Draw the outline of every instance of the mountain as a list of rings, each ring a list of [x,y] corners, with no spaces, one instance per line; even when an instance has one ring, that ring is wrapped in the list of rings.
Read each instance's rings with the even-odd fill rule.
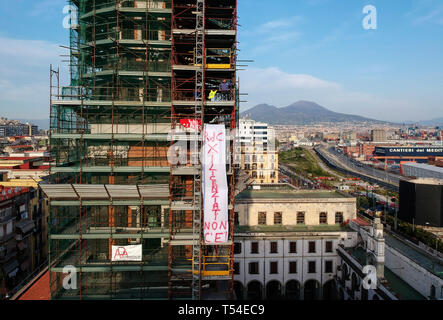
[[[419,122],[420,125],[425,126],[436,126],[443,127],[443,116],[442,118],[438,118],[430,120],[422,121]]]
[[[265,104],[260,104],[240,114],[241,117],[246,117],[258,121],[264,122],[275,125],[300,125],[330,122],[361,122],[384,123],[387,122],[367,118],[360,116],[334,112],[313,102],[307,101],[299,101],[288,106],[280,108]]]

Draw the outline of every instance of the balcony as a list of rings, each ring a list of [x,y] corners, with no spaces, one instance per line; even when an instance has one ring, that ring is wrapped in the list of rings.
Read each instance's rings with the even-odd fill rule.
[[[29,237],[33,232],[35,228],[35,225],[34,221],[27,219],[23,219],[16,223],[16,239],[17,241],[21,241]]]

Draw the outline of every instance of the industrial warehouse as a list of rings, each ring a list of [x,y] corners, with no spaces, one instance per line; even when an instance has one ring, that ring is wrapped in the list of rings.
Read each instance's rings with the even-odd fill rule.
[[[430,157],[434,157],[436,161],[437,160],[443,159],[443,147],[429,146],[407,146],[403,147],[391,146],[387,147],[381,146],[380,147],[376,147],[373,153],[375,159],[386,161],[392,161],[396,163],[400,163],[403,161],[414,161],[420,163],[426,163]]]

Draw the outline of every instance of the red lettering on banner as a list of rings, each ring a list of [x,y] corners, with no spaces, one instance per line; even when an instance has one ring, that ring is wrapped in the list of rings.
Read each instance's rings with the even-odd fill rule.
[[[114,261],[118,255],[119,259],[126,258],[124,257],[128,258],[128,254],[125,248],[123,247],[118,247],[116,250],[114,257]],[[119,250],[123,250],[122,252]]]
[[[210,149],[209,151],[208,149],[208,154],[212,152],[210,151],[216,152],[214,153],[218,153],[218,151],[214,149],[218,146],[217,144],[213,145],[210,145],[208,142],[208,145]]]
[[[202,126],[202,123],[200,119],[182,119],[181,118],[180,123],[184,128],[188,129],[191,128],[200,131]]]
[[[208,222],[204,222],[205,237],[205,242],[210,243],[222,243],[227,240],[227,236],[228,222],[226,221],[226,185],[225,181],[219,179],[225,179],[224,159],[218,159],[224,157],[224,138],[225,130],[224,126],[220,125],[215,129],[216,126],[208,125],[208,128],[204,130],[205,151],[205,165],[206,185],[205,189],[207,193],[205,196],[205,220],[208,219]]]
[[[222,239],[220,237],[225,233],[216,233],[215,238],[215,242],[222,242]]]

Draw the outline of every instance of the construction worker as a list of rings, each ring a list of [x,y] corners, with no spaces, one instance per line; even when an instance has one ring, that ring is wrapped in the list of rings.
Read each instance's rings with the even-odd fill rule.
[[[202,95],[201,88],[196,89],[198,90],[194,90],[194,96],[195,100],[198,100],[202,98]]]
[[[229,100],[229,92],[232,84],[231,83],[231,82],[224,79],[222,83],[220,83],[219,88],[221,99],[222,101],[226,101]]]

